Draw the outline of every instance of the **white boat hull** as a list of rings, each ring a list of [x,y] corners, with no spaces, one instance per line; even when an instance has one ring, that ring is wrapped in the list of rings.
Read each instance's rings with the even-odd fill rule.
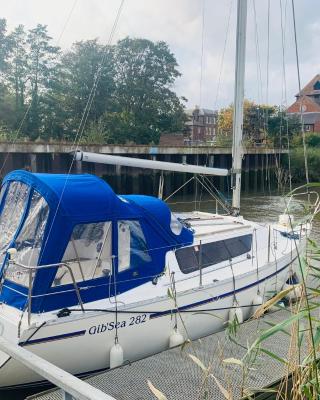
[[[172,314],[173,300],[167,296],[148,303],[126,306],[126,313],[118,313],[116,330],[116,313],[96,312],[72,312],[70,316],[59,318],[52,322],[47,322],[44,326],[25,330],[18,342],[27,349],[69,372],[76,375],[90,373],[95,371],[109,368],[110,362],[110,350],[114,343],[116,332],[124,352],[124,361],[134,361],[167,349],[169,345],[169,338],[177,321],[178,329],[185,339],[196,339],[226,328],[230,309],[234,303],[234,296],[242,309],[244,319],[249,318],[253,312],[252,302],[258,291],[267,296],[268,292],[275,292],[281,289],[293,270],[290,266],[296,257],[296,252],[292,251],[277,261],[266,265],[259,269],[258,277],[255,270],[237,277],[235,291],[231,279],[214,283],[177,293],[177,302],[181,313]],[[4,354],[0,355],[0,388],[10,388],[25,385],[32,385],[42,380],[39,376],[12,359],[5,361],[8,357]]]

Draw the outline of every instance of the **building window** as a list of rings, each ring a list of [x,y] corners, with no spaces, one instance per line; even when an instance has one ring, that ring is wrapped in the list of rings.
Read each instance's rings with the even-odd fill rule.
[[[306,124],[305,127],[305,131],[309,132],[312,131],[312,125]]]
[[[320,90],[320,81],[318,80],[314,85],[313,89],[314,87],[314,90]]]

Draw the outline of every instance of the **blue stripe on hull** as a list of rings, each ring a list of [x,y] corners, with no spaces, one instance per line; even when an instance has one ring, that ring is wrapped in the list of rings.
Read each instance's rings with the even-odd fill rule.
[[[160,317],[174,313],[186,310],[193,308],[225,298],[248,289],[249,288],[256,286],[261,283],[271,278],[284,270],[295,261],[297,257],[296,257],[288,264],[282,268],[264,278],[263,278],[248,285],[220,295],[213,297],[194,303],[179,307],[179,309],[169,310],[159,312],[150,314],[150,319],[152,319]]]
[[[288,268],[296,259],[297,257],[288,264],[282,268],[264,278],[261,279],[241,288],[237,289],[234,291],[225,293],[219,296],[217,296],[201,301],[183,306],[178,309],[180,310],[168,310],[151,314],[150,315],[150,319],[160,317],[174,313],[178,311],[181,311],[200,306],[233,295],[234,293],[238,293],[247,289],[255,286],[269,279]],[[86,330],[81,330],[83,331],[78,331],[60,335],[37,339],[32,340],[25,342],[20,343],[21,346],[25,346],[35,344],[47,342],[85,335]],[[13,390],[47,384],[49,383],[46,381],[39,381],[35,382],[17,385],[12,386],[0,387],[0,391],[7,390]],[[74,376],[83,377],[93,374],[101,372],[106,370],[110,368],[106,368],[77,374]]]
[[[271,278],[284,270],[295,261],[297,257],[288,264],[282,268],[264,278],[263,278],[248,285],[226,293],[213,297],[194,303],[181,306],[178,310],[176,309],[172,310],[172,309],[154,313],[150,314],[150,319],[152,319],[168,315],[178,312],[198,307],[202,305],[210,303],[218,300],[224,298],[234,295],[234,293],[238,293],[248,289],[257,285]],[[78,331],[54,336],[36,339],[24,342],[18,343],[22,346],[26,346],[41,343],[55,341],[73,337],[82,336],[86,334],[86,330]]]
[[[86,331],[87,330],[80,330],[82,331],[77,331],[69,333],[59,335],[48,337],[30,340],[28,340],[24,342],[20,342],[19,345],[24,347],[30,345],[36,344],[53,341],[66,339],[67,338],[76,337],[85,335]]]

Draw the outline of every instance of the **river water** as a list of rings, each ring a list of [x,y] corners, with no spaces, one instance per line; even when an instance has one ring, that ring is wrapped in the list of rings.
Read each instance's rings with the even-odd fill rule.
[[[243,194],[241,198],[241,214],[244,218],[258,222],[277,222],[280,214],[284,212],[287,201],[283,195],[276,192],[271,193],[267,195],[253,192],[249,193]],[[198,193],[197,201],[195,201],[195,196],[190,194],[182,196],[177,195],[171,198],[168,202],[173,211],[190,211],[196,209],[201,211],[214,212],[216,211],[216,201],[204,193]],[[37,390],[27,391],[23,390],[18,392],[0,392],[0,400],[23,400],[27,394],[38,392]],[[304,197],[302,197],[302,201],[295,201],[293,204],[293,211],[300,217],[303,213],[303,201]],[[315,240],[320,239],[320,220],[315,219],[313,226],[313,233],[312,235]],[[198,200],[201,196],[201,201]]]

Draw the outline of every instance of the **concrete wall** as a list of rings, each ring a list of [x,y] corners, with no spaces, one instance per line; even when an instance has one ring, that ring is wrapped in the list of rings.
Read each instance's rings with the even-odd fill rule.
[[[159,178],[159,173],[154,171],[100,164],[81,162],[72,162],[71,152],[75,149],[71,144],[55,143],[0,143],[0,174],[1,178],[13,169],[26,169],[34,172],[67,173],[71,167],[71,173],[92,173],[107,179],[117,192],[156,194]],[[152,146],[86,145],[78,148],[85,151],[122,155],[171,162],[201,165],[224,168],[231,168],[232,161],[231,148],[208,147],[204,146],[197,147],[187,146],[183,147],[165,146]],[[252,189],[258,190],[264,187],[266,181],[270,184],[271,176],[270,172],[275,168],[275,160],[287,151],[260,147],[245,149],[243,165],[243,189],[247,190]],[[188,179],[187,174],[173,174],[166,171],[165,194],[169,193]],[[215,185],[221,190],[225,191],[229,190],[230,182],[224,178],[214,178]]]

